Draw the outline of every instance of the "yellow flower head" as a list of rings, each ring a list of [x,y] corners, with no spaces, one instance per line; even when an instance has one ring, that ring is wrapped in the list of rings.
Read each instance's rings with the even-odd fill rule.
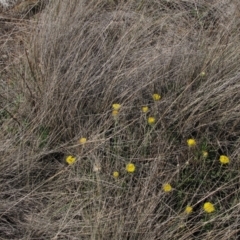
[[[116,103],[112,104],[112,106],[113,110],[117,110],[116,111],[120,110],[121,106],[120,104]]]
[[[193,212],[193,208],[191,206],[187,206],[185,209],[185,213],[188,214],[192,213]]]
[[[172,187],[169,183],[165,183],[164,185],[163,183],[163,190],[164,192],[168,192],[172,191]]]
[[[113,173],[113,177],[116,178],[120,177],[119,176],[119,172],[115,171]]]
[[[149,109],[148,106],[144,106],[143,105],[142,110],[143,113],[147,113]]]
[[[70,155],[71,156],[67,156],[66,161],[69,165],[75,164],[74,163],[76,160],[76,158]]]
[[[79,141],[80,144],[85,144],[87,140],[86,138],[80,138]]]
[[[206,151],[202,151],[202,156],[205,158],[209,157],[208,156],[208,152]]]
[[[118,116],[119,112],[118,110],[113,110],[112,113],[113,118],[114,117]]]
[[[202,71],[200,74],[201,77],[205,77],[206,75],[205,71]]]
[[[151,125],[155,124],[156,120],[154,117],[149,117],[148,120],[147,120],[149,125]]]
[[[191,147],[192,147],[196,146],[196,142],[195,139],[188,139],[187,142],[188,146]]]
[[[230,161],[229,157],[225,156],[226,155],[221,155],[219,161],[223,164],[228,164]]]
[[[215,208],[213,204],[209,202],[208,202],[204,203],[204,204],[203,208],[205,212],[210,213],[214,212],[215,210]]]
[[[156,93],[152,95],[154,101],[159,101],[161,98],[162,97],[158,94]]]
[[[128,163],[126,166],[126,171],[130,173],[133,173],[135,170],[135,165],[132,163]]]

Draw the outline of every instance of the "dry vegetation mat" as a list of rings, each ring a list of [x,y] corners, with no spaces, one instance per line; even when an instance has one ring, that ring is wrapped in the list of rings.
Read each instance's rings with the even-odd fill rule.
[[[240,68],[239,2],[235,1],[201,1],[157,0],[151,1],[139,0],[127,1],[103,0],[99,1],[70,0],[55,0],[49,2],[37,16],[27,16],[18,21],[0,21],[2,25],[11,24],[12,28],[0,32],[1,54],[0,87],[1,160],[0,169],[0,239],[107,239],[167,239],[171,240],[196,239],[239,239],[240,233]]]

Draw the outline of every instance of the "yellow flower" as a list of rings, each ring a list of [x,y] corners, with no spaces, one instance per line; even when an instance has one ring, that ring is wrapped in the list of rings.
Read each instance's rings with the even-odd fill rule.
[[[148,112],[149,109],[148,106],[143,106],[142,109],[143,114],[144,113]]]
[[[76,158],[70,155],[71,156],[69,156],[66,158],[66,162],[70,165],[74,164],[74,163],[76,160]]]
[[[116,103],[112,105],[113,110],[117,110],[116,111],[120,110],[121,106],[120,104]]]
[[[119,172],[115,171],[113,173],[113,177],[116,178],[120,177],[119,176]]]
[[[209,157],[208,156],[208,152],[206,151],[202,151],[202,156],[205,158]]]
[[[202,71],[200,74],[201,77],[205,77],[206,75],[205,71]]]
[[[117,110],[113,110],[112,112],[112,116],[114,116],[114,117],[118,115],[119,113],[119,111]]]
[[[164,192],[168,192],[172,191],[172,186],[168,183],[164,184],[163,183],[163,188]]]
[[[214,212],[215,210],[215,208],[213,204],[209,202],[208,202],[204,203],[204,204],[203,208],[205,212],[210,213]]]
[[[85,144],[87,140],[86,138],[80,138],[79,141],[80,144]]]
[[[159,101],[161,98],[162,97],[158,94],[156,93],[152,95],[154,101]]]
[[[155,124],[155,120],[156,121],[154,117],[149,117],[148,120],[148,124],[151,125]]]
[[[188,146],[191,147],[192,147],[196,146],[196,142],[195,139],[188,139],[187,142]]]
[[[126,166],[126,171],[130,173],[133,173],[135,170],[135,165],[132,163],[128,163]]]
[[[223,164],[228,164],[230,161],[229,157],[225,156],[226,155],[221,155],[219,161]]]
[[[185,213],[188,214],[192,213],[193,212],[193,208],[191,206],[187,206],[185,209]]]

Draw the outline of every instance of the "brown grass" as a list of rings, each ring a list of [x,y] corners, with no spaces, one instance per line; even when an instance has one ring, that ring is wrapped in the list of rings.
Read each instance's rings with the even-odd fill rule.
[[[26,28],[22,53],[10,60],[1,75],[1,110],[0,115],[1,129],[0,220],[0,238],[5,239],[182,239],[239,239],[239,220],[240,114],[240,72],[239,5],[237,1],[229,3],[184,1],[98,1],[56,0],[50,2],[36,21],[26,22],[32,27]],[[212,202],[217,210],[211,214],[203,213],[202,205],[207,201]],[[120,103],[122,106],[116,121],[112,116],[111,109],[112,103]],[[132,161],[136,166],[136,172],[129,174],[125,171],[125,165]],[[78,160],[71,166],[66,166],[65,157],[72,154]],[[219,155],[228,155],[231,163],[226,166],[219,163]],[[197,146],[190,150],[186,143],[188,138],[196,138]],[[169,182],[173,187],[173,192],[165,193],[162,189],[162,184]],[[148,126],[146,120],[147,116],[154,116],[157,121],[153,127]],[[186,205],[193,205],[193,213],[187,216],[184,212]],[[153,102],[152,93],[159,93],[162,97],[159,102]],[[146,115],[141,112],[141,107],[147,105],[151,109]],[[80,145],[78,141],[82,137],[89,139],[85,145]],[[120,171],[119,179],[113,178],[112,171]],[[201,155],[203,149],[210,154],[206,160]]]

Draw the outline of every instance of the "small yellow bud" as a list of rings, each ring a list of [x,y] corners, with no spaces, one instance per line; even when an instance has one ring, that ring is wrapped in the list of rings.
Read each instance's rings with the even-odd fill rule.
[[[196,146],[196,142],[195,139],[188,139],[187,142],[188,146],[191,147],[192,147]]]
[[[115,102],[112,106],[113,110],[117,110],[116,111],[120,110],[121,106],[120,104],[116,103]]]
[[[163,188],[164,192],[168,192],[172,191],[172,186],[168,183],[164,184],[163,183]]]
[[[144,106],[143,105],[142,110],[143,113],[147,113],[149,109],[148,106]]]
[[[113,173],[113,177],[116,178],[120,177],[119,176],[119,172],[115,171]]]
[[[205,77],[206,75],[205,71],[202,71],[200,74],[201,77]]]
[[[71,165],[75,163],[76,159],[76,158],[70,155],[71,156],[67,156],[66,161],[69,165]]]
[[[114,116],[114,117],[118,116],[119,112],[118,110],[113,110],[112,112],[112,116]]]
[[[85,144],[87,140],[86,138],[80,138],[79,141],[80,144]]]
[[[188,214],[192,213],[193,212],[193,208],[191,206],[187,206],[185,209],[185,213]]]
[[[229,157],[225,156],[226,155],[221,155],[219,161],[223,164],[228,164],[230,161]]]
[[[161,98],[162,97],[158,94],[156,93],[152,95],[154,101],[159,101]]]
[[[126,166],[126,171],[130,173],[133,173],[135,170],[135,165],[132,163],[128,163]]]
[[[202,156],[205,158],[209,157],[208,156],[208,152],[206,151],[202,151]]]
[[[156,121],[154,117],[149,117],[148,120],[148,124],[151,125],[155,124]]]
[[[215,210],[215,208],[213,204],[209,202],[208,202],[204,203],[204,204],[203,208],[205,212],[210,213],[214,212]]]

